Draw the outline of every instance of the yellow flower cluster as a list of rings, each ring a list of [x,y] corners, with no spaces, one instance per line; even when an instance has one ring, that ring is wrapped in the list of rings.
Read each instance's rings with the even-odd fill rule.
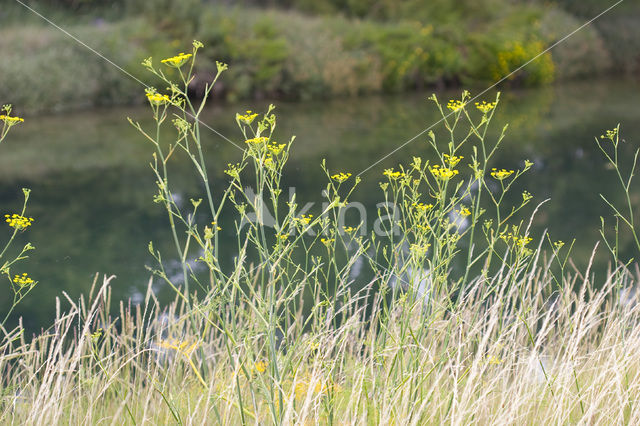
[[[282,152],[286,145],[287,144],[278,144],[275,142],[271,142],[267,147],[270,152],[274,155],[278,155]]]
[[[508,170],[504,169],[498,170],[496,168],[492,168],[491,176],[500,181],[505,179],[512,175],[515,172],[512,170]]]
[[[295,387],[295,394],[298,399],[303,399],[306,395],[310,387],[308,383],[304,382],[298,382]],[[318,394],[322,393],[327,392],[328,388],[326,385],[319,381],[316,384],[313,389],[313,393]]]
[[[606,135],[601,135],[601,139],[609,139],[613,141],[615,141],[614,140],[618,134],[618,128],[614,128],[616,129],[608,130],[606,131]]]
[[[223,172],[226,174],[232,177],[233,178],[239,178],[239,173],[241,168],[239,164],[234,164],[228,163],[228,168]]]
[[[447,109],[448,108],[453,111],[456,112],[464,108],[466,104],[466,103],[460,100],[450,100],[447,105]]]
[[[180,54],[172,57],[161,60],[161,62],[168,65],[176,68],[180,68],[182,66],[191,58],[192,54],[190,54],[180,53]]]
[[[480,102],[482,103],[476,102],[475,104],[476,108],[485,114],[492,110],[496,107],[497,103],[495,102],[488,103],[485,101]]]
[[[250,145],[260,145],[265,143],[268,142],[269,138],[265,137],[257,137],[249,139],[248,139],[244,142]]]
[[[517,235],[510,232],[509,233],[505,235],[501,235],[501,238],[506,242],[514,242],[516,246],[520,247],[524,247],[529,244],[528,243],[532,241],[532,238],[528,237],[521,237]]]
[[[428,251],[428,250],[431,245],[427,243],[422,245],[418,244],[411,244],[410,249],[411,252],[418,256],[424,256]]]
[[[219,231],[223,229],[219,226],[217,226],[217,222],[216,221],[212,221],[211,224],[213,229],[215,229]]]
[[[15,275],[13,281],[16,284],[21,287],[27,286],[36,284],[35,283],[35,281],[29,277],[28,277],[27,273],[23,273],[22,275]]]
[[[328,246],[334,242],[335,242],[335,239],[333,238],[321,238],[321,241],[324,245]]]
[[[302,217],[295,219],[301,223],[308,224],[312,221],[313,215],[311,214],[307,215],[302,215],[300,216]]]
[[[349,226],[350,227],[343,226],[343,230],[348,234],[350,234],[356,231],[356,228]]]
[[[259,373],[264,373],[266,370],[268,366],[268,362],[266,361],[258,361],[254,363],[254,370],[258,372]]]
[[[152,105],[161,105],[166,103],[171,101],[169,100],[171,100],[169,96],[157,93],[149,92],[146,93],[147,98]]]
[[[241,115],[242,114],[236,114],[236,120],[240,122],[242,122],[248,125],[252,123],[258,115],[257,113],[253,113],[251,110],[247,110],[245,114]]]
[[[443,158],[445,162],[449,164],[449,167],[453,168],[454,167],[460,162],[460,160],[464,158],[463,156],[451,156],[447,154],[443,154]]]
[[[416,203],[415,202],[411,205],[419,212],[423,213],[433,208],[433,204]]]
[[[404,174],[404,173],[400,171],[394,171],[393,167],[389,169],[385,169],[383,173],[383,175],[384,175],[391,179],[397,179],[405,175]]]
[[[161,340],[159,344],[162,347],[168,349],[172,349],[177,351],[187,356],[196,349],[198,343],[197,341],[190,345],[188,341],[178,341],[174,339],[169,339],[167,340]]]
[[[434,177],[441,180],[446,181],[450,179],[459,173],[458,170],[454,170],[446,167],[440,167],[439,165],[435,165],[429,169]]]
[[[0,120],[4,121],[6,124],[10,126],[19,123],[24,122],[24,119],[20,117],[15,116],[1,115],[0,116]]]
[[[11,215],[7,214],[5,216],[5,220],[9,225],[9,226],[14,228],[18,230],[22,230],[26,228],[31,225],[34,219],[29,217],[29,218],[22,216],[18,214]]]
[[[471,213],[469,209],[465,207],[462,207],[458,212],[461,216],[465,217],[470,215]]]
[[[330,177],[340,183],[342,183],[348,179],[351,175],[351,173],[346,173],[342,172],[333,175]]]
[[[488,355],[487,358],[489,364],[492,365],[497,365],[502,363],[503,361],[502,359],[494,355]]]

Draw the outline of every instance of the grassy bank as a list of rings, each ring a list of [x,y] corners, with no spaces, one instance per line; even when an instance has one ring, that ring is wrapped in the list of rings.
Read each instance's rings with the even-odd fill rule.
[[[99,283],[93,299],[81,302],[57,320],[54,328],[30,342],[19,336],[0,346],[0,373],[4,379],[0,399],[0,418],[4,422],[42,424],[46,423],[195,424],[282,424],[441,424],[445,422],[469,424],[577,423],[581,422],[637,424],[640,412],[635,400],[640,390],[640,309],[636,295],[621,304],[613,295],[617,286],[630,284],[636,277],[613,279],[598,291],[577,275],[563,283],[564,288],[549,299],[543,288],[554,285],[544,267],[523,276],[517,284],[487,300],[481,294],[488,283],[479,279],[457,306],[430,316],[426,324],[418,306],[402,300],[390,306],[384,321],[376,314],[371,318],[355,300],[326,316],[311,333],[302,327],[307,318],[301,316],[284,331],[277,360],[280,370],[275,371],[263,355],[266,334],[259,319],[245,303],[225,320],[239,327],[234,340],[225,338],[207,319],[217,318],[218,306],[205,302],[194,311],[159,306],[150,292],[143,305],[132,309],[124,306],[117,317],[106,314],[109,299],[108,280]],[[491,284],[506,289],[508,271]],[[579,294],[569,290],[576,279],[585,285]],[[334,326],[336,315],[343,325]]]
[[[111,7],[82,8],[66,12],[43,2],[35,6],[74,35],[139,79],[139,62],[146,55],[162,56],[196,37],[211,48],[199,65],[191,94],[200,94],[215,68],[215,59],[231,64],[231,78],[217,92],[217,96],[233,100],[251,98],[313,99],[421,89],[434,86],[487,85],[504,77],[561,37],[580,25],[584,19],[558,6],[504,3],[496,0],[487,0],[481,5],[484,13],[475,12],[475,6],[465,3],[455,8],[415,8],[374,16],[347,11],[346,16],[308,13],[322,12],[299,4],[287,9],[262,9],[250,4],[241,8],[198,2],[117,2]],[[138,83],[59,31],[13,4],[0,14],[0,50],[4,59],[0,65],[3,81],[0,87],[0,100],[18,105],[25,111],[64,110],[94,105],[127,104],[143,101],[132,90]],[[588,26],[549,54],[543,56],[503,84],[520,86],[547,84],[555,80],[592,76],[608,71],[635,70],[633,37],[626,33],[615,33],[629,42],[605,38],[598,26]]]

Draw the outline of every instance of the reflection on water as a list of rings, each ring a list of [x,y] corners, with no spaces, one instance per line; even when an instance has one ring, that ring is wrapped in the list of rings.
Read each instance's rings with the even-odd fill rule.
[[[26,325],[33,328],[48,324],[54,311],[56,297],[64,290],[73,298],[90,288],[95,272],[118,275],[113,284],[115,298],[138,297],[151,276],[144,265],[154,265],[146,247],[151,239],[167,259],[172,253],[164,209],[151,201],[156,189],[148,164],[153,150],[126,121],[126,115],[149,125],[147,109],[120,109],[31,118],[15,130],[0,150],[0,204],[3,214],[20,208],[22,187],[32,187],[29,215],[37,220],[21,238],[23,243],[30,239],[37,248],[23,269],[41,282],[38,287],[24,302],[18,314],[23,315]],[[562,87],[504,93],[494,124],[510,123],[508,133],[495,167],[519,168],[527,158],[536,164],[514,192],[516,198],[525,187],[540,201],[551,198],[534,219],[536,236],[547,228],[554,239],[577,240],[574,256],[577,267],[584,267],[598,236],[599,216],[609,216],[598,194],[606,193],[619,202],[622,194],[611,170],[607,170],[593,140],[595,136],[621,122],[628,152],[632,152],[640,132],[636,101],[640,88],[635,82],[579,83]],[[298,135],[282,185],[296,188],[298,205],[314,202],[318,210],[322,201],[321,191],[326,181],[319,164],[324,157],[330,170],[358,173],[436,121],[438,115],[424,93],[408,96],[279,105],[278,139],[283,140]],[[372,208],[382,199],[378,186],[383,168],[409,162],[413,154],[429,159],[430,151],[423,135],[363,175],[363,184],[353,198]],[[223,171],[228,163],[238,161],[240,150],[211,133],[205,142],[214,189],[226,181]],[[207,114],[206,122],[241,145],[234,119],[235,111],[258,110],[262,105],[213,106]],[[184,204],[202,188],[184,158],[176,158],[171,170],[174,187]],[[628,257],[636,257],[630,236],[623,232],[620,242]],[[232,221],[222,219],[222,235],[231,241],[236,238]],[[160,297],[172,295],[158,280],[153,283]],[[603,271],[609,259],[602,253],[595,266]],[[230,250],[220,262],[230,264],[234,255]],[[439,93],[444,102],[458,93]],[[637,203],[640,195],[637,189],[632,200]],[[8,301],[2,300],[0,310],[4,310]]]

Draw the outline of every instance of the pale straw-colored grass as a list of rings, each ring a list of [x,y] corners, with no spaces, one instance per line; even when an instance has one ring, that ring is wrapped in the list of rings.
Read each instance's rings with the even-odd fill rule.
[[[486,297],[487,282],[477,278],[455,305],[426,313],[422,304],[410,304],[407,298],[396,299],[385,317],[379,298],[371,314],[362,302],[343,307],[338,323],[335,316],[324,312],[326,322],[314,332],[302,327],[302,314],[284,330],[278,349],[282,359],[277,378],[270,368],[258,368],[248,362],[262,352],[264,332],[249,307],[239,302],[234,319],[210,298],[190,310],[175,303],[162,310],[149,289],[145,303],[134,307],[120,305],[118,315],[109,316],[109,278],[86,304],[82,299],[65,313],[59,312],[54,327],[28,341],[18,328],[3,341],[0,354],[1,384],[0,419],[3,423],[40,424],[241,424],[241,405],[246,423],[321,424],[640,424],[640,308],[634,295],[619,303],[620,287],[630,288],[637,280],[630,272],[614,274],[604,283],[567,279],[563,290],[547,294],[551,277],[540,267],[508,286],[503,273],[491,285],[504,289]],[[222,333],[212,325],[218,312],[236,334]],[[91,336],[99,327],[104,330],[100,338]]]

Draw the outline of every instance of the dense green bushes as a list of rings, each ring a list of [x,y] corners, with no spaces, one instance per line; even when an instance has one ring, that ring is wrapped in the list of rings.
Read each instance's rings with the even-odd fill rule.
[[[456,86],[460,84],[490,84],[508,75],[583,22],[557,7],[512,4],[501,8],[501,0],[484,0],[480,2],[430,2],[426,5],[413,1],[395,2],[366,0],[306,2],[302,0],[280,1],[245,1],[251,9],[191,0],[185,2],[124,0],[107,5],[96,1],[71,0],[65,4],[71,9],[92,12],[70,17],[59,10],[54,18],[72,33],[135,76],[144,51],[160,58],[174,47],[193,38],[202,39],[211,49],[202,61],[193,84],[194,93],[202,91],[215,67],[214,58],[231,64],[231,76],[217,94],[230,99],[278,97],[292,99],[307,99],[420,89],[429,86]],[[51,110],[90,105],[134,102],[136,82],[54,28],[38,24],[16,25],[27,18],[18,16],[11,24],[12,9],[1,14],[0,47],[5,59],[0,65],[0,74],[8,76],[0,90],[0,98],[29,110]],[[607,31],[606,42],[594,26],[587,27],[507,80],[506,85],[544,85],[556,79],[590,76],[610,70],[632,70],[640,61],[632,54],[640,37],[634,37],[636,30],[631,19],[626,24]],[[310,12],[334,13],[338,11],[344,16],[309,16],[282,7]],[[263,10],[254,6],[278,6],[282,9]],[[608,48],[613,43],[621,49]]]

